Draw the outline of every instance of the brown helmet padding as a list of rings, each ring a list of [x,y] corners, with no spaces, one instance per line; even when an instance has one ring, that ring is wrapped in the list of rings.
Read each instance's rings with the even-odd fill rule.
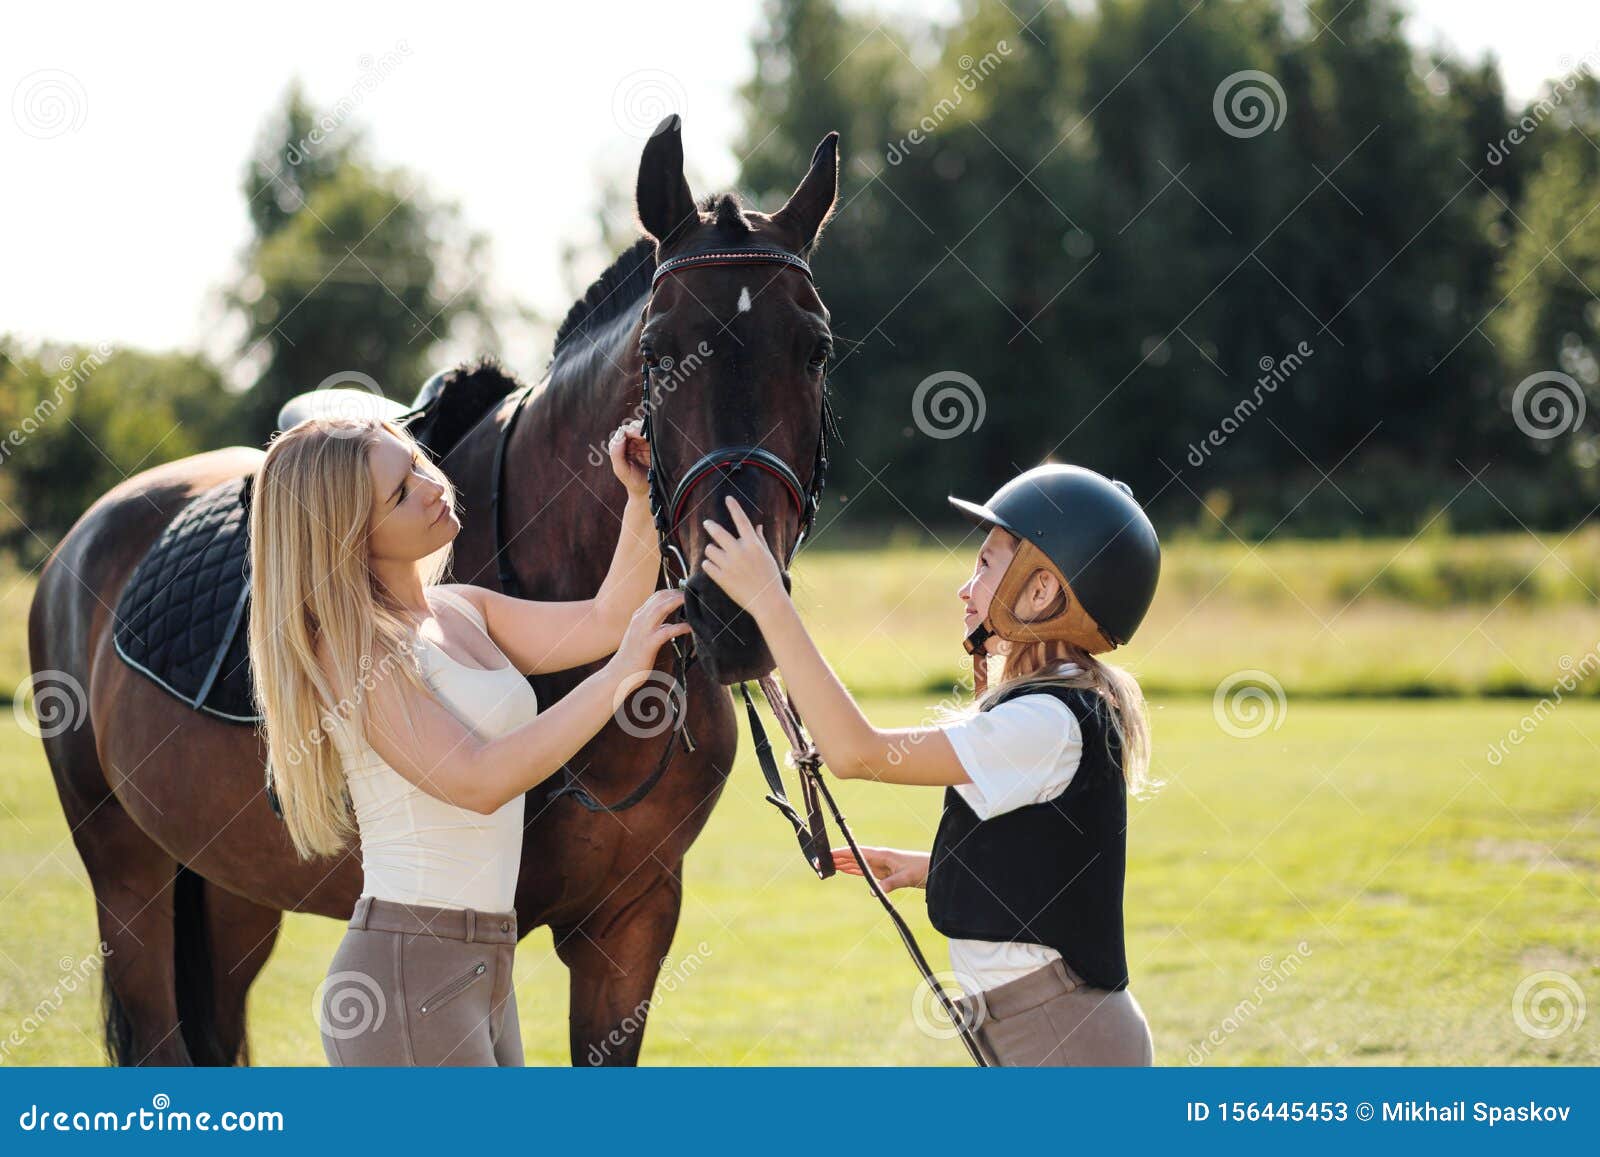
[[[1117,644],[1107,636],[1084,607],[1065,578],[1047,555],[1030,540],[1020,538],[1017,550],[1002,577],[990,604],[987,617],[990,628],[997,637],[1016,642],[1065,641],[1082,648],[1086,653],[1095,654],[1113,650]],[[1036,569],[1044,569],[1056,577],[1067,600],[1067,607],[1062,613],[1042,621],[1026,622],[1017,618],[1012,609]]]

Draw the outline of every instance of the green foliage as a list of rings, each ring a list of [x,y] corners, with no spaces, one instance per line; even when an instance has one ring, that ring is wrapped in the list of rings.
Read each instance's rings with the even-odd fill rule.
[[[1485,154],[1513,125],[1494,65],[1424,57],[1403,38],[1398,8],[1388,0],[1320,0],[1304,8],[1263,0],[1197,5],[1180,0],[1107,0],[1088,12],[1067,5],[967,3],[945,27],[845,13],[825,0],[773,0],[746,91],[743,183],[769,210],[788,193],[817,139],[837,127],[843,147],[840,205],[816,264],[842,350],[832,369],[847,446],[835,478],[860,516],[946,522],[945,493],[984,494],[1043,457],[1080,462],[1129,481],[1165,527],[1210,523],[1246,537],[1413,531],[1446,508],[1457,528],[1571,525],[1600,500],[1592,434],[1542,444],[1519,431],[1507,402],[1525,346],[1592,367],[1586,343],[1600,315],[1590,292],[1599,216],[1561,242],[1575,276],[1544,254],[1586,216],[1596,155],[1579,130],[1593,112],[1577,99],[1492,165]],[[984,420],[953,440],[926,436],[912,401],[919,382],[947,370],[970,374],[984,394]],[[1224,132],[1212,95],[1245,69],[1266,73],[1281,90],[1282,126],[1255,134]],[[1263,399],[1221,448],[1195,462],[1190,452],[1255,392]],[[1262,375],[1305,342],[1313,352],[1261,396]],[[1519,341],[1484,340],[1484,317],[1519,335]]]
[[[0,503],[0,545],[15,550],[28,566],[36,565],[94,499],[130,475],[159,463],[240,441],[239,399],[225,390],[219,370],[200,355],[122,349],[52,346],[32,350],[0,337]]]
[[[455,207],[433,201],[417,178],[400,170],[381,170],[367,161],[361,138],[341,128],[313,143],[314,116],[297,87],[291,89],[280,113],[268,127],[243,184],[256,232],[245,256],[246,274],[226,298],[247,322],[239,360],[257,375],[244,404],[253,442],[266,439],[282,401],[338,375],[366,375],[388,396],[408,400],[434,369],[432,353],[458,319],[477,321],[493,345],[474,274],[485,242],[463,230]]]

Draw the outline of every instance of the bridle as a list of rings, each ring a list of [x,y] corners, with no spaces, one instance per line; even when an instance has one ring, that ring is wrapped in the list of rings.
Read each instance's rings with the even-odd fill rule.
[[[835,874],[822,807],[824,801],[872,892],[889,916],[922,977],[949,1018],[977,1066],[988,1065],[967,1022],[936,979],[909,926],[879,885],[822,775],[822,755],[806,736],[798,712],[772,673],[757,681],[791,747],[790,764],[798,769],[805,818],[788,799],[771,748],[745,682],[740,684],[758,761],[769,788],[767,798],[793,826],[803,854],[821,880]],[[829,433],[838,436],[836,421],[824,385],[818,443],[809,480],[803,482],[782,457],[755,445],[722,446],[696,459],[670,490],[656,462],[650,362],[641,369],[641,432],[652,447],[652,464],[648,473],[649,498],[658,538],[662,582],[674,585],[668,560],[676,560],[680,587],[688,582],[689,567],[673,541],[693,489],[719,472],[727,477],[748,466],[768,472],[781,482],[800,515],[800,530],[783,563],[784,570],[814,526],[829,464]],[[568,795],[591,812],[616,813],[643,801],[665,772],[680,734],[688,752],[695,749],[684,723],[687,712],[687,671],[694,658],[690,634],[687,654],[679,647],[684,637],[674,638],[674,686],[683,692],[670,698],[675,714],[671,735],[653,772],[620,802],[604,805],[579,784],[569,766],[563,765],[560,783],[549,799]],[[794,269],[815,283],[810,267],[802,258],[780,250],[760,248],[714,251],[669,259],[656,267],[641,318],[647,317],[656,290],[665,277],[689,269],[723,266],[773,264]],[[499,513],[506,443],[529,392],[526,388],[501,432],[493,469],[494,487],[491,509],[501,590],[515,596],[521,591],[505,547]]]
[[[815,522],[828,469],[828,432],[838,435],[833,412],[824,388],[819,436],[809,480],[803,483],[794,470],[781,457],[759,446],[733,445],[716,448],[695,460],[669,492],[653,455],[649,474],[650,500],[663,558],[676,557],[682,578],[687,578],[688,568],[672,540],[683,517],[692,490],[718,472],[728,476],[747,466],[757,468],[779,479],[794,504],[800,519],[800,530],[782,566],[786,568]],[[687,269],[741,265],[774,264],[794,269],[815,283],[810,266],[798,256],[776,249],[733,249],[674,257],[658,265],[652,277],[651,294],[644,307],[646,317],[655,292],[664,278]],[[641,424],[643,436],[655,447],[650,364],[646,362],[642,371],[641,396]]]
[[[880,887],[822,775],[821,753],[807,738],[795,706],[772,673],[756,680],[791,748],[790,764],[798,770],[805,818],[788,799],[769,742],[745,683],[740,684],[757,758],[770,792],[766,797],[793,827],[803,855],[821,880],[835,874],[822,806],[825,802],[871,890],[886,911],[923,978],[955,1028],[974,1062],[981,1068],[988,1064],[967,1022],[936,979],[909,926]],[[828,434],[837,430],[825,388],[818,442],[810,483],[803,484],[781,457],[755,446],[729,446],[710,451],[692,464],[669,495],[656,470],[653,451],[649,490],[665,570],[668,552],[677,557],[685,580],[688,570],[671,542],[692,489],[720,469],[727,475],[749,465],[767,471],[781,480],[800,514],[801,529],[783,565],[785,570],[815,522],[828,466]],[[652,280],[652,296],[663,277],[684,269],[710,266],[773,263],[791,266],[812,279],[810,267],[798,257],[776,250],[729,250],[670,259],[658,266]],[[649,364],[643,370],[642,431],[654,448]]]
[[[726,477],[748,466],[766,471],[780,480],[800,516],[800,530],[783,564],[785,569],[815,523],[827,474],[830,430],[837,437],[836,421],[824,387],[818,443],[809,479],[805,483],[781,457],[761,447],[745,445],[722,446],[698,458],[669,492],[653,452],[648,481],[651,510],[656,527],[663,585],[683,586],[690,572],[681,551],[672,541],[683,518],[691,491],[718,471]],[[577,781],[576,774],[564,763],[549,801],[568,795],[588,811],[613,814],[631,808],[644,800],[664,775],[680,737],[686,752],[696,748],[686,727],[688,671],[694,660],[692,636],[673,638],[674,661],[671,687],[681,690],[668,696],[674,716],[670,734],[653,771],[623,799],[611,804],[602,803]],[[756,248],[715,251],[672,258],[657,265],[640,318],[647,318],[657,288],[665,277],[689,269],[717,266],[773,264],[795,269],[814,282],[811,268],[801,257],[776,249]],[[490,506],[500,591],[521,598],[521,587],[507,551],[500,510],[505,481],[505,450],[523,406],[532,392],[532,386],[523,389],[500,433],[492,468],[493,490]],[[655,447],[650,364],[646,362],[641,372],[640,433]],[[668,562],[676,561],[678,576],[675,580]]]

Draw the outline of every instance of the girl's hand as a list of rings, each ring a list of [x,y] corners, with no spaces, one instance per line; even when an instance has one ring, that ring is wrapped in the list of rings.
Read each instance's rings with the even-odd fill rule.
[[[736,498],[728,494],[726,501],[737,533],[731,532],[709,518],[702,522],[713,541],[706,545],[702,568],[732,600],[757,617],[775,601],[787,598],[777,563],[761,534],[762,527],[753,526]]]
[[[873,847],[861,847],[861,852],[872,872],[886,893],[901,887],[925,887],[930,857],[928,853]],[[837,871],[858,876],[863,875],[849,847],[832,848],[833,863]]]
[[[607,447],[614,473],[633,497],[648,498],[648,471],[652,461],[650,444],[642,435],[642,419],[634,419],[618,427],[610,436]]]
[[[684,592],[676,587],[656,591],[634,613],[616,653],[608,663],[621,677],[616,696],[620,701],[644,683],[654,669],[660,647],[671,639],[689,632],[692,628],[686,623],[665,624],[665,618],[682,606]]]

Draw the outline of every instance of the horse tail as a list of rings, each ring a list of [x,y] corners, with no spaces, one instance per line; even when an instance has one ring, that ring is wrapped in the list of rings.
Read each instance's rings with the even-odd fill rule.
[[[193,1064],[197,1066],[233,1066],[239,1058],[229,1055],[218,1030],[213,979],[213,964],[205,900],[205,879],[180,863],[174,881],[174,954],[177,1009],[184,1042]]]
[[[103,1032],[108,1063],[117,1067],[133,1066],[138,1060],[133,1054],[133,1034],[131,1017],[117,995],[114,986],[102,974],[102,994]]]

